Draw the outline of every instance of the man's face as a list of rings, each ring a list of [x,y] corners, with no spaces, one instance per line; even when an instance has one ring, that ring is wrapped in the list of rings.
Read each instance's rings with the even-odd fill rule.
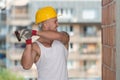
[[[54,18],[50,19],[44,22],[43,24],[44,26],[43,25],[43,30],[48,30],[57,31],[58,23],[58,22],[57,18]]]

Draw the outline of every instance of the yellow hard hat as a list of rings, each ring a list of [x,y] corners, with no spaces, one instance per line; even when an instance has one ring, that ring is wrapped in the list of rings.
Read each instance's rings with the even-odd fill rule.
[[[45,6],[47,7],[44,7],[40,9],[36,12],[35,21],[36,24],[40,23],[49,19],[57,17],[57,13],[55,9],[54,8],[50,6]]]

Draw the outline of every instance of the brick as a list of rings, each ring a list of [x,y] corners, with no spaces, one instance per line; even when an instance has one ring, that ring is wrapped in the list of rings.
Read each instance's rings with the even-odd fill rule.
[[[103,27],[102,30],[102,44],[108,45],[111,46],[115,46],[115,27],[111,26],[107,27]],[[115,25],[114,24],[114,26],[115,26]]]
[[[113,71],[111,71],[111,69],[109,67],[102,65],[102,80],[117,80],[115,78],[117,77],[115,75],[117,74]]]
[[[109,0],[102,0],[102,6],[106,6],[109,2]]]
[[[109,69],[107,67],[106,70],[106,80],[110,80],[112,79],[109,79],[110,75]]]
[[[110,35],[109,40],[109,45],[111,45],[112,47],[113,43],[113,27],[108,28],[110,29],[109,34]]]
[[[109,8],[109,24],[112,24],[112,5],[110,5]]]
[[[102,80],[106,80],[106,69],[102,64]]]
[[[115,24],[116,20],[116,2],[114,2],[113,5],[113,21]]]
[[[110,16],[111,12],[110,14],[111,8],[110,10],[111,6],[112,5],[108,5],[107,10],[108,10],[107,13],[107,21],[108,19],[107,25],[110,25],[111,15]]]
[[[105,36],[104,33],[105,35],[104,28],[100,29],[103,31],[101,31],[102,33],[102,37],[101,35],[102,39],[102,44],[105,44],[104,38],[105,40]]]
[[[103,14],[101,14],[105,16],[103,16],[103,20],[104,22],[103,21],[104,25],[107,25],[107,8],[106,6],[103,10]]]
[[[107,30],[108,29],[104,28],[104,34],[105,38],[104,39],[106,45],[107,43]]]
[[[114,12],[115,14],[114,9],[114,5],[112,3],[111,8],[111,23],[114,23]]]
[[[107,45],[110,45],[110,40],[111,42],[110,37],[111,37],[110,32],[110,27],[108,27],[107,30],[107,36],[108,34],[107,39]]]
[[[106,37],[105,38],[107,46],[109,43],[108,44],[109,40],[109,27],[106,27],[105,29],[105,33]]]
[[[103,49],[102,58],[103,56],[102,60],[103,58],[102,62],[106,65],[110,67],[111,67],[112,56],[112,52],[111,48],[109,48],[105,46],[103,46]]]
[[[111,69],[108,69],[108,73],[106,74],[110,74],[108,76],[108,80],[115,80],[115,72],[110,70]]]
[[[106,2],[106,0],[102,0],[102,6],[105,6]]]
[[[111,62],[112,66],[111,67],[113,71],[116,71],[116,48],[113,48],[112,55],[112,64]]]
[[[102,25],[105,25],[105,9],[103,7],[102,12]]]
[[[105,22],[106,20],[106,25],[108,25],[108,14],[109,16],[108,11],[108,5],[106,8],[106,18]]]
[[[116,75],[114,71],[110,71],[112,70],[108,67],[104,66],[102,66],[102,80],[116,80],[115,77],[116,79],[115,75]]]
[[[111,42],[112,40],[111,45],[114,46],[116,45],[116,27],[114,26],[116,26],[115,24],[112,28],[112,31],[111,40],[112,38]]]

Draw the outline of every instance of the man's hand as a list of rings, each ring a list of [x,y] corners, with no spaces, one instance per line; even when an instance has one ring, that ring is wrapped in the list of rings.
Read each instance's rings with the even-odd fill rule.
[[[26,40],[26,44],[31,44],[32,42],[31,37],[34,35],[36,35],[37,31],[35,30],[26,29],[23,29],[15,31],[15,34],[19,42],[20,40],[21,42],[21,38],[25,39]]]
[[[28,29],[22,29],[20,32],[20,37],[26,40],[29,39],[31,39],[32,35],[32,30]]]

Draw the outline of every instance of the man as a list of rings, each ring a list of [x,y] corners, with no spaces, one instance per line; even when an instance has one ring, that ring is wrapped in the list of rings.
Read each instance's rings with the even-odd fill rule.
[[[41,31],[32,30],[32,31],[27,29],[23,29],[16,33],[20,35],[19,36],[17,35],[18,38],[25,38],[26,40],[26,47],[24,51],[22,56],[21,63],[24,69],[30,69],[32,67],[33,63],[35,63],[37,67],[38,75],[38,80],[68,80],[67,63],[68,50],[67,52],[69,41],[69,35],[65,32],[58,32],[57,29],[58,25],[57,14],[54,8],[50,6],[49,6],[39,9],[36,13],[36,18],[35,20],[36,24],[41,25]],[[31,38],[31,37],[35,35],[40,36],[40,38],[36,41],[33,44]]]

